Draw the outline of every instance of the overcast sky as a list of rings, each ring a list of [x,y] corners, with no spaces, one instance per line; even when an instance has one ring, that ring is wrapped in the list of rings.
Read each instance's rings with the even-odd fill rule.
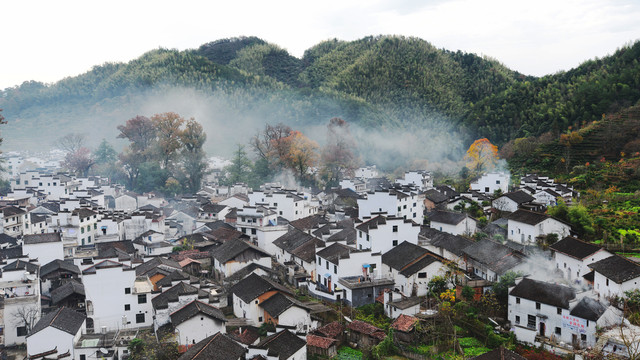
[[[0,14],[0,89],[16,85],[28,80],[51,82],[88,71],[92,66],[111,61],[127,62],[157,47],[184,49],[195,48],[204,43],[223,38],[239,36],[256,36],[285,48],[299,58],[307,48],[329,38],[353,40],[369,35],[390,34],[420,37],[440,48],[470,52],[495,58],[511,68],[526,74],[538,76],[572,68],[585,60],[610,54],[625,44],[640,39],[640,0],[542,0],[530,1],[508,0],[455,0],[449,1],[387,0],[261,1],[162,1],[115,0],[107,1],[32,0],[28,1],[3,1]]]

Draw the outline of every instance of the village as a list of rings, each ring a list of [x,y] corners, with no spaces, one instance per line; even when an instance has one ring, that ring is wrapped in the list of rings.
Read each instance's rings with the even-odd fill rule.
[[[346,347],[364,354],[378,353],[385,342],[392,342],[406,359],[428,359],[433,355],[410,351],[421,343],[419,329],[452,320],[461,299],[481,303],[509,280],[504,311],[487,316],[488,337],[498,336],[560,355],[586,356],[592,352],[632,359],[639,353],[640,329],[625,319],[622,306],[611,299],[623,299],[628,291],[638,289],[640,263],[577,238],[571,225],[544,212],[560,202],[570,204],[580,195],[571,187],[532,173],[514,180],[507,172],[486,172],[472,181],[468,190],[460,192],[448,185],[435,183],[432,173],[424,170],[406,171],[401,178],[390,180],[372,166],[359,168],[338,187],[324,190],[271,183],[252,189],[242,182],[227,186],[219,185],[216,170],[207,177],[198,193],[167,198],[155,193],[136,194],[99,176],[80,177],[61,172],[55,162],[40,160],[35,169],[19,170],[24,159],[17,155],[5,158],[12,190],[0,199],[1,308],[0,313],[0,344],[31,359],[126,359],[146,341],[178,343],[179,359],[269,359],[292,360],[334,358]],[[376,306],[382,310],[390,331],[353,315],[362,309]],[[522,358],[499,344],[478,359]],[[437,334],[440,343],[459,348],[457,336]]]

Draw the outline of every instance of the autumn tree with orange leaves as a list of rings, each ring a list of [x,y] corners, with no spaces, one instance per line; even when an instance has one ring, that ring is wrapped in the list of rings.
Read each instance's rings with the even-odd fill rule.
[[[496,166],[498,158],[498,148],[494,145],[486,138],[482,138],[475,141],[469,148],[466,153],[465,159],[467,168],[478,174],[492,169]]]
[[[289,145],[289,149],[288,153],[283,160],[287,168],[294,172],[295,176],[300,180],[306,180],[308,177],[308,171],[311,167],[315,166],[318,158],[317,152],[318,146],[316,142],[311,140],[298,131],[292,131],[287,139]]]

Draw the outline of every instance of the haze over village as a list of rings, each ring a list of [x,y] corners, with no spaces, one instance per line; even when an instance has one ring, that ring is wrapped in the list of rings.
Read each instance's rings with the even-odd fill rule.
[[[0,358],[23,360],[321,360],[468,360],[640,359],[640,92],[640,6],[631,0],[518,3],[491,0],[333,2],[303,4],[290,2],[196,3],[129,2],[61,4],[39,1],[6,4],[0,74]]]

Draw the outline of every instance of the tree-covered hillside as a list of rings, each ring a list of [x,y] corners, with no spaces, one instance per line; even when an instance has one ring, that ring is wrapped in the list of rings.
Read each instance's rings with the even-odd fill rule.
[[[19,86],[0,91],[0,105],[9,123],[5,126],[6,148],[41,147],[53,133],[84,132],[97,142],[103,137],[115,139],[115,125],[138,114],[176,111],[187,116],[196,116],[211,136],[206,149],[217,150],[231,143],[243,142],[266,123],[285,123],[295,126],[317,126],[334,117],[340,117],[362,128],[393,129],[438,129],[442,134],[460,132],[465,146],[476,138],[487,137],[495,144],[502,145],[515,138],[551,132],[556,134],[635,104],[640,100],[640,42],[621,49],[613,55],[589,61],[572,70],[539,78],[525,76],[507,68],[497,61],[462,52],[439,49],[422,39],[396,36],[375,36],[353,41],[328,40],[312,46],[300,60],[278,46],[253,37],[218,40],[187,51],[157,49],[127,63],[107,63],[95,67],[87,73],[51,84],[28,81]]]

